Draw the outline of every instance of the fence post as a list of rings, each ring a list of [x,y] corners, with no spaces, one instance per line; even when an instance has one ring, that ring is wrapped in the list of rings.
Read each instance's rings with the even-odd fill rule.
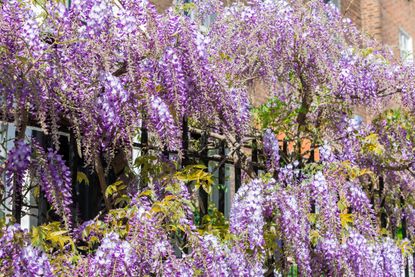
[[[142,122],[141,133],[140,141],[141,147],[141,155],[146,155],[148,152],[148,133],[145,121],[144,122],[144,118]]]
[[[69,135],[69,166],[71,167],[72,183],[72,197],[73,203],[72,212],[73,216],[72,219],[72,223],[76,223],[78,222],[79,212],[79,204],[78,202],[79,192],[77,176],[78,172],[78,166],[79,160],[76,141],[75,134],[71,131]]]
[[[226,163],[224,163],[219,167],[218,176],[218,185],[220,185],[218,192],[219,193],[218,206],[218,210],[223,213],[225,212],[225,193],[224,188],[225,190],[225,177]],[[225,147],[225,142],[221,140],[219,148],[219,155],[221,156],[221,160],[226,158]]]
[[[201,152],[201,156],[200,154],[202,164],[208,167],[208,161],[209,163],[208,156],[208,137],[207,135],[204,131],[200,139],[201,143],[200,143],[202,151]],[[201,199],[200,208],[200,215],[202,219],[204,217],[203,216],[207,214],[208,210],[208,193],[206,192],[201,188],[199,190],[200,201]]]
[[[235,180],[235,184],[234,189],[235,187],[235,193],[238,191],[241,186],[242,182],[242,173],[240,157],[238,152],[236,152],[234,156],[234,168]],[[237,142],[240,143],[240,139],[238,138],[237,137]],[[243,151],[240,149],[236,151]]]
[[[258,176],[258,146],[257,141],[255,138],[252,142],[252,158],[253,168],[256,175]]]
[[[140,140],[141,148],[141,156],[144,156],[148,154],[148,132],[145,119],[143,119],[142,123]],[[144,188],[146,186],[145,182],[145,178],[143,178],[143,166],[140,166],[140,171],[139,169],[140,175],[140,179],[139,177],[140,183],[140,188]]]
[[[387,226],[387,216],[384,210],[385,202],[385,200],[382,196],[384,188],[384,181],[383,176],[380,176],[379,179],[379,197],[381,201],[380,206],[381,213],[380,217],[381,223],[381,228],[386,228]]]
[[[189,133],[188,120],[186,116],[184,116],[182,120],[182,153],[183,157],[181,163],[182,168],[183,168],[188,165],[189,165],[188,148],[189,148]]]
[[[402,223],[401,221],[402,227],[401,225],[402,231],[402,235],[403,239],[407,238],[407,225],[406,218],[404,215],[402,218]],[[405,277],[409,277],[409,261],[408,257],[405,257],[405,268],[404,273]],[[401,208],[402,207],[405,205],[405,201],[402,195],[400,197]]]

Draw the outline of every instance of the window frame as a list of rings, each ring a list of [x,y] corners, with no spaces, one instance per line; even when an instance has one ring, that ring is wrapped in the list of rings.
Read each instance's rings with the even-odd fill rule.
[[[399,34],[398,36],[400,57],[403,62],[411,62],[411,64],[414,60],[413,51],[413,41],[412,36],[410,36],[404,29],[400,28],[399,28]]]

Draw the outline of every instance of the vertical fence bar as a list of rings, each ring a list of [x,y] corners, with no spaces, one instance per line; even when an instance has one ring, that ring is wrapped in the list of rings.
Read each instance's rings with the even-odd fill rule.
[[[385,202],[385,200],[382,196],[384,188],[384,181],[383,176],[380,176],[379,179],[379,197],[381,201],[380,206],[381,213],[380,216],[381,224],[381,228],[386,228],[387,226],[387,216],[384,210]]]
[[[402,233],[402,237],[403,239],[407,238],[407,225],[406,218],[404,215],[401,222]],[[409,261],[408,257],[405,257],[405,266],[404,275],[405,277],[409,277]],[[404,207],[405,203],[405,201],[402,195],[401,194],[400,199],[401,207]]]
[[[21,186],[19,186],[18,182],[16,177],[13,177],[12,186],[13,184],[12,197],[12,215],[15,220],[16,223],[20,224],[21,222],[22,213],[23,205],[23,194]],[[22,136],[20,128],[17,127],[15,133],[15,141],[14,139],[15,144],[15,146],[17,142]],[[15,125],[18,126],[18,124]],[[24,133],[23,136],[24,138]]]
[[[141,131],[140,144],[141,142],[141,154],[144,155],[148,154],[148,130],[147,130],[145,121],[143,120]]]
[[[288,144],[287,140],[283,139],[283,153],[282,158],[283,156],[283,163],[284,161],[288,163],[289,157],[288,148]],[[286,164],[280,164],[280,166],[284,166]]]
[[[218,194],[219,192],[218,205],[218,210],[223,213],[225,212],[225,190],[224,192],[225,186],[225,173],[226,167],[224,162],[219,168],[218,175],[218,181],[219,187]],[[226,155],[225,150],[225,142],[221,140],[219,150],[219,154],[221,157],[221,159],[225,159]]]
[[[256,175],[258,175],[258,144],[256,139],[255,138],[252,142],[252,156],[253,168]]]
[[[181,162],[181,166],[184,168],[185,166],[189,165],[188,149],[189,147],[189,133],[188,120],[186,116],[184,116],[182,122],[182,153],[183,157]]]
[[[69,165],[71,169],[72,181],[72,192],[73,206],[72,212],[73,215],[72,220],[75,221],[71,223],[76,223],[78,220],[79,205],[78,200],[79,190],[77,186],[78,186],[77,176],[78,170],[78,163],[79,159],[77,151],[77,146],[75,136],[73,132],[70,132],[69,139]]]
[[[143,118],[140,137],[141,151],[140,155],[143,156],[147,155],[148,153],[148,131],[146,127],[146,122]],[[145,182],[145,178],[143,178],[143,166],[140,166],[139,173],[140,171],[140,179],[139,177],[140,183],[140,187],[143,188],[146,186]]]
[[[202,148],[201,155],[200,154],[202,164],[206,166],[207,169],[209,161],[208,156],[208,137],[206,133],[204,132],[201,136],[200,140],[201,150]],[[200,210],[201,218],[205,215],[207,214],[208,204],[208,194],[201,187],[199,190],[200,201],[201,199],[200,206]]]
[[[234,193],[236,193],[239,189],[241,187],[242,179],[242,172],[241,167],[242,169],[240,158],[239,151],[242,151],[242,145],[234,154],[234,183],[235,181],[234,188]],[[241,144],[241,140],[238,136],[237,138],[237,143],[240,144]]]
[[[310,156],[308,160],[308,163],[314,163],[315,161],[315,146],[313,145],[311,145],[310,152]],[[314,199],[311,199],[311,213],[316,213],[316,204]]]
[[[239,160],[235,161],[234,165],[235,183],[235,194],[238,191],[241,186],[242,180],[242,173],[240,160],[238,159]]]

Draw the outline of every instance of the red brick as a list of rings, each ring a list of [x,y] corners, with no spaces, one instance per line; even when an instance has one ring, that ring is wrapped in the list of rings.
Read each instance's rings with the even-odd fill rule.
[[[396,55],[399,57],[399,32],[401,28],[413,38],[415,37],[415,0],[342,0],[341,5],[341,9],[343,14],[348,17],[362,30],[381,43],[389,46],[393,48]]]

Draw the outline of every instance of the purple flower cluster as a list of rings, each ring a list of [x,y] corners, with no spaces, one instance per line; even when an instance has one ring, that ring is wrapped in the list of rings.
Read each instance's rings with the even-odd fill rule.
[[[330,184],[326,179],[322,172],[320,171],[314,175],[312,180],[310,183],[311,196],[314,201],[315,207],[324,222],[324,228],[328,228],[327,233],[333,233],[340,228],[340,223],[338,219],[339,217],[339,213],[337,205],[337,196],[331,192],[337,190],[334,188],[329,186]]]
[[[194,260],[194,266],[203,270],[206,276],[231,276],[231,271],[227,264],[227,256],[224,247],[220,245],[220,243],[216,237],[212,235],[203,235],[205,236],[196,237],[197,242],[193,243],[198,246],[196,250],[192,253],[192,257]]]
[[[167,95],[169,104],[175,105],[175,108],[180,116],[182,116],[186,113],[187,109],[187,105],[186,101],[188,97],[188,92],[187,83],[183,69],[182,63],[179,59],[179,57],[174,48],[167,48],[163,58],[160,63],[164,76],[164,80],[165,86],[169,93]]]
[[[120,80],[109,73],[104,73],[101,81],[103,85],[104,91],[102,95],[98,100],[99,113],[99,117],[102,122],[102,137],[107,137],[111,142],[114,138],[114,134],[116,134],[118,128],[125,128],[125,116],[123,116],[123,109],[125,105],[129,100],[129,96],[128,91],[125,90]],[[103,148],[107,147],[103,144]]]
[[[89,276],[137,276],[138,273],[132,270],[138,266],[135,264],[137,260],[135,252],[133,248],[128,241],[124,240],[120,240],[119,236],[114,233],[110,233],[103,239],[101,244],[91,261],[89,270]]]
[[[408,205],[405,210],[405,217],[407,221],[408,226],[408,230],[411,236],[415,235],[415,209],[412,205]]]
[[[307,217],[309,208],[304,209],[304,204],[306,204],[303,199],[302,193],[292,188],[294,191],[283,190],[279,191],[275,200],[279,210],[279,215],[277,218],[279,224],[281,228],[285,244],[290,247],[300,271],[301,272],[306,275],[311,275],[311,256],[309,236],[310,226]]]
[[[139,200],[140,206],[130,220],[131,227],[128,236],[129,241],[135,252],[136,266],[135,270],[138,275],[155,274],[163,272],[163,260],[164,260],[170,257],[172,259],[174,251],[171,245],[167,234],[162,227],[158,218],[149,216],[150,210],[151,207]],[[132,261],[129,262],[134,265]]]
[[[313,262],[313,271],[318,272],[327,272],[331,276],[335,276],[340,271],[341,267],[341,262],[342,254],[340,250],[341,246],[337,238],[332,234],[330,234],[325,237],[321,238],[315,249],[315,256]]]
[[[267,129],[264,134],[263,139],[264,147],[264,151],[268,158],[267,164],[270,170],[274,171],[278,169],[279,167],[279,162],[280,158],[279,153],[279,144],[278,139],[277,139],[275,134],[273,133],[271,129]]]
[[[169,149],[176,149],[178,146],[178,136],[179,132],[175,127],[174,119],[169,110],[169,108],[166,104],[160,97],[151,96],[149,105],[151,106],[150,122],[154,125],[155,130],[162,140],[167,145]]]
[[[205,276],[263,276],[263,267],[262,269],[263,260],[261,256],[248,254],[244,246],[237,244],[233,245],[227,245],[220,242],[218,238],[212,235],[206,235],[202,236],[195,236],[192,245],[194,249],[192,253],[189,257],[194,268],[203,270]]]
[[[22,25],[22,30],[21,34],[24,39],[25,43],[29,46],[31,51],[34,58],[40,58],[44,53],[47,48],[46,44],[42,41],[41,37],[41,33],[39,25],[39,21],[38,21],[34,12],[32,9],[27,9],[24,15],[24,21]]]
[[[254,180],[247,184],[246,184],[240,188],[234,198],[233,204],[231,208],[230,217],[230,231],[235,234],[246,239],[249,243],[249,249],[254,250],[262,249],[264,245],[263,229],[265,222],[263,212],[264,200],[264,192],[263,194],[264,185],[261,180]]]
[[[350,269],[355,275],[360,276],[364,275],[371,276],[384,276],[385,273],[388,276],[400,276],[403,264],[402,253],[395,243],[388,239],[381,243],[371,243],[363,236],[355,232],[351,232],[351,233],[345,244],[342,245],[343,254]]]
[[[358,276],[371,276],[373,268],[372,261],[373,263],[372,247],[364,236],[356,232],[351,232],[345,244],[342,245],[344,255],[348,265],[353,273]]]
[[[264,272],[264,268],[263,266],[264,262],[264,258],[258,255],[251,255],[246,252],[246,247],[242,245],[235,243],[235,245],[229,249],[226,253],[226,258],[229,269],[232,273],[230,276],[263,276]]]
[[[34,160],[33,167],[33,171],[36,177],[38,178],[41,189],[45,192],[45,195],[50,204],[52,204],[57,213],[61,216],[65,224],[66,228],[70,228],[72,224],[72,213],[71,209],[73,204],[72,197],[72,185],[71,172],[62,157],[55,150],[49,149],[46,153],[41,146],[34,144],[35,150],[38,156],[37,160]]]
[[[376,274],[383,276],[384,272],[391,276],[401,276],[403,268],[404,263],[402,253],[399,248],[393,240],[389,238],[385,238],[384,240],[378,248],[381,248],[378,250],[380,253],[380,266],[381,270],[378,270]]]
[[[106,35],[107,27],[106,25],[111,24],[110,20],[112,13],[112,6],[110,1],[105,0],[97,2],[91,4],[93,4],[89,11],[88,16],[86,20],[87,26],[86,30],[89,35],[93,37],[98,36],[102,34]]]
[[[362,211],[370,211],[371,209],[371,205],[370,201],[365,193],[360,186],[352,182],[348,182],[346,185],[347,190],[346,193],[346,198],[351,207],[357,210]]]
[[[373,211],[371,203],[366,194],[359,185],[355,184],[352,182],[347,182],[345,186],[346,192],[346,198],[351,208],[355,209],[354,216],[354,225],[363,233],[369,234],[375,236],[376,236],[376,231],[374,228],[373,224],[376,219],[374,215],[374,211]]]
[[[21,188],[24,180],[23,179],[25,174],[30,166],[31,150],[30,145],[21,140],[15,142],[15,146],[8,152],[7,161],[6,159],[5,163],[6,185],[10,187],[14,181]]]
[[[282,103],[275,122],[300,141],[306,137],[317,137],[315,142],[328,141],[322,149],[323,170],[315,175],[313,165],[309,167],[292,156],[285,167],[279,167],[280,156],[278,142],[271,130],[266,130],[263,143],[269,170],[277,173],[278,183],[256,179],[241,187],[235,197],[230,216],[230,237],[223,241],[210,234],[201,235],[193,222],[191,196],[182,182],[177,195],[166,191],[165,180],[153,182],[157,192],[151,197],[134,199],[122,220],[112,213],[106,214],[106,231],[96,236],[103,241],[96,252],[80,258],[78,275],[167,275],[192,276],[200,273],[211,276],[221,275],[260,276],[270,253],[263,235],[275,235],[283,244],[282,251],[285,258],[293,258],[302,275],[398,276],[402,265],[402,255],[392,240],[378,238],[373,215],[381,209],[387,209],[390,225],[397,225],[403,213],[413,235],[414,211],[410,201],[404,204],[400,197],[409,198],[414,194],[412,124],[388,124],[389,116],[364,130],[351,121],[349,114],[357,105],[366,105],[371,113],[379,113],[382,105],[393,97],[402,98],[410,115],[403,121],[411,122],[415,108],[415,71],[413,67],[396,63],[388,52],[362,34],[336,11],[319,1],[250,1],[224,6],[221,0],[197,1],[196,20],[177,13],[175,8],[160,14],[148,0],[120,0],[116,9],[111,0],[73,1],[71,9],[66,9],[56,0],[45,5],[46,18],[41,25],[32,10],[30,1],[8,0],[1,5],[0,18],[0,99],[1,120],[18,119],[23,109],[56,139],[60,120],[67,123],[82,146],[82,153],[89,165],[102,154],[111,157],[114,152],[130,149],[131,138],[142,121],[167,149],[178,149],[181,117],[186,116],[198,126],[219,130],[227,137],[244,137],[250,120],[248,90],[263,86]],[[49,201],[70,229],[72,201],[70,171],[57,152],[35,146],[33,158],[30,147],[19,140],[10,152],[4,167],[8,186],[14,181],[21,186],[26,170],[32,169]],[[0,250],[0,275],[51,275],[51,267],[45,255],[18,237],[24,234],[13,226],[1,231]],[[346,165],[358,169],[366,169],[386,177],[381,198],[387,202],[382,208],[376,200],[372,206],[362,186],[367,173],[350,183]],[[373,132],[387,154],[365,155],[361,142]],[[342,227],[337,196],[344,197],[352,210],[352,223]],[[207,28],[200,28],[197,22],[215,12],[217,21]],[[166,204],[163,208],[151,206],[156,202]],[[176,200],[162,202],[166,195]],[[114,227],[112,221],[124,223]],[[175,207],[165,212],[165,206]],[[316,211],[310,214],[313,204]]]
[[[42,276],[54,276],[50,263],[45,253],[36,248],[35,248],[28,243],[29,239],[27,231],[20,229],[20,227],[16,225],[11,225],[0,230],[0,275],[9,276],[35,276],[33,277]]]
[[[403,268],[403,257],[400,249],[390,238],[386,238],[382,241],[378,242],[369,241],[362,235],[352,230],[346,241],[342,243],[333,235],[329,235],[321,239],[317,245],[315,250],[316,254],[314,262],[314,270],[318,272],[324,272],[330,275],[336,275],[371,276],[400,276]]]

